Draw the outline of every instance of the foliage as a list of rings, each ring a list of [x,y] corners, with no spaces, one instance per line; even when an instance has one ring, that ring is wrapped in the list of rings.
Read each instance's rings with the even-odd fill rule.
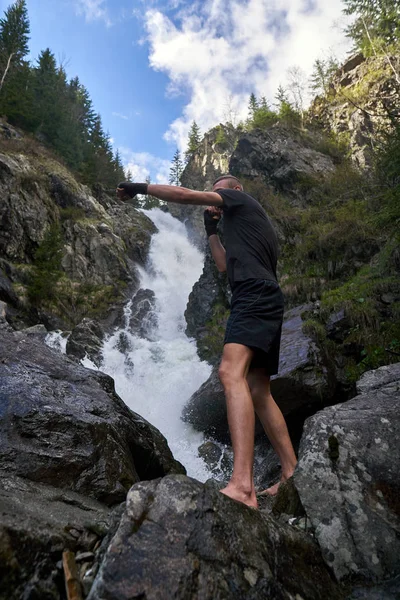
[[[189,132],[188,141],[188,146],[187,150],[185,154],[185,161],[188,162],[190,158],[191,158],[198,148],[200,144],[201,140],[201,136],[200,129],[196,122],[197,121],[193,121]]]
[[[326,94],[328,92],[329,86],[332,76],[337,70],[339,66],[337,62],[333,57],[329,57],[327,60],[321,59],[315,60],[313,67],[313,71],[310,80],[310,86],[311,90],[315,93],[322,93]]]
[[[108,134],[104,132],[100,115],[96,115],[88,92],[77,77],[68,82],[65,71],[62,66],[58,65],[53,54],[49,48],[41,52],[35,65],[30,66],[24,59],[28,51],[29,23],[25,0],[18,0],[9,7],[0,21],[0,65],[2,79],[0,83],[0,114],[6,116],[10,123],[32,133],[53,150],[78,174],[83,182],[89,185],[100,184],[114,188],[117,181],[126,179],[121,159],[118,153],[114,155]]]
[[[46,232],[42,242],[36,251],[34,261],[34,270],[28,288],[28,296],[30,300],[34,305],[38,305],[42,302],[51,300],[55,294],[56,284],[62,275],[61,264],[63,241],[60,228],[58,224],[53,224]]]
[[[171,164],[169,179],[169,185],[181,186],[181,177],[184,169],[184,165],[182,160],[180,151],[177,148],[173,158]]]
[[[5,80],[9,72],[15,67],[22,64],[23,58],[29,53],[28,45],[30,28],[26,4],[25,0],[15,0],[17,1],[6,9],[4,16],[0,21],[0,66],[1,70],[0,91],[2,88]]]
[[[355,16],[355,20],[346,30],[348,36],[352,38],[355,44],[356,48],[367,54],[376,53],[377,49],[385,51],[388,45],[394,44],[398,44],[400,37],[400,13],[398,0],[344,0],[345,7],[344,10],[345,14]]]
[[[228,140],[227,139],[225,131],[222,125],[218,125],[215,129],[216,129],[216,135],[215,144],[221,146],[226,146]]]

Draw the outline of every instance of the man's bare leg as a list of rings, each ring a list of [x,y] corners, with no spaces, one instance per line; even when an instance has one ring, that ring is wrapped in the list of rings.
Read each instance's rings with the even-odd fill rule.
[[[266,375],[262,369],[254,369],[249,372],[248,377],[248,381],[255,410],[272,445],[279,457],[282,469],[282,473],[280,482],[260,493],[265,494],[273,495],[277,494],[280,483],[285,481],[293,475],[297,463],[297,459],[290,438],[285,420],[281,411],[275,402],[271,394],[270,387],[270,377]]]
[[[255,416],[253,403],[248,384],[246,379],[253,354],[252,349],[240,344],[229,343],[225,345],[219,371],[219,375],[224,388],[226,400],[228,421],[233,449],[234,457],[234,463],[232,476],[227,486],[221,490],[222,493],[251,507],[257,508],[257,502],[254,485],[253,473],[254,451],[254,436]]]

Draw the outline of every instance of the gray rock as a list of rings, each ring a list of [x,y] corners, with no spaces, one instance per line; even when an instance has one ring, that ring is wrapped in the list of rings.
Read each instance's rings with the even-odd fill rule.
[[[155,309],[155,294],[152,290],[146,289],[140,289],[135,295],[132,300],[131,310],[131,314],[129,318],[129,330],[140,337],[147,339],[152,339],[151,334],[157,324],[157,315]]]
[[[31,335],[40,337],[44,339],[48,333],[47,329],[46,329],[45,325],[41,324],[39,324],[27,328],[22,331],[26,335]]]
[[[63,550],[67,548],[74,552],[79,551],[84,552],[93,551],[95,544],[105,535],[110,525],[110,509],[99,502],[66,489],[62,490],[50,486],[2,473],[0,491],[0,598],[10,600],[20,600],[24,598],[38,598],[59,600],[62,595],[63,579],[57,563],[61,560]]]
[[[303,140],[296,138],[294,133],[279,125],[275,125],[266,132],[258,130],[242,135],[230,160],[230,172],[240,177],[252,179],[260,177],[277,191],[282,192],[301,203],[303,202],[303,198],[296,189],[296,184],[305,178],[325,178],[334,172],[335,168],[332,158],[306,146]]]
[[[375,370],[365,372],[357,382],[356,387],[358,394],[367,394],[376,390],[385,385],[396,382],[400,380],[400,362],[395,364],[381,367]]]
[[[309,537],[290,528],[276,523],[273,519],[221,495],[215,487],[181,476],[169,476],[159,481],[137,484],[129,492],[126,510],[118,530],[108,549],[88,600],[122,600],[142,597],[147,599],[174,598],[178,600],[202,599],[207,600],[221,599],[252,600],[271,598],[275,600],[290,600],[296,597],[311,600],[327,597],[332,600],[341,598],[341,594],[329,571],[324,565],[318,548]]]
[[[14,305],[18,303],[17,297],[13,289],[12,284],[10,280],[2,269],[0,267],[0,299],[8,303],[14,304]]]
[[[303,323],[301,315],[310,305],[304,305],[286,312],[283,326],[279,370],[279,374],[273,377],[271,383],[272,394],[279,405],[285,416],[294,415],[309,410],[319,408],[323,402],[327,403],[332,396],[334,389],[330,386],[328,373],[323,363],[323,359],[315,343],[302,330]],[[218,367],[215,366],[209,378],[189,400],[183,411],[182,416],[184,420],[190,423],[196,428],[224,443],[228,441],[229,437],[224,392],[218,376]],[[258,427],[259,433],[262,427]]]
[[[93,363],[98,367],[100,367],[102,359],[102,344],[104,337],[104,331],[99,323],[90,319],[84,318],[81,323],[74,328],[68,338],[66,348],[66,352],[68,356],[74,356],[81,360],[87,355]]]
[[[183,467],[174,460],[165,439],[159,431],[138,415],[129,410],[115,392],[113,380],[105,374],[83,368],[64,356],[49,348],[38,339],[7,329],[1,333],[0,358],[0,474],[14,475],[45,484],[83,494],[110,505],[123,500],[130,485],[142,478],[149,479],[162,476],[169,472],[184,472]]]
[[[332,567],[339,580],[354,576],[374,581],[381,580],[398,574],[400,569],[400,527],[398,491],[400,487],[399,465],[400,457],[398,441],[400,434],[400,362],[365,376],[360,387],[363,393],[348,402],[325,409],[306,421],[299,456],[299,465],[295,475],[295,482],[303,505],[315,529],[315,533],[327,564]]]
[[[212,349],[206,346],[204,339],[208,332],[206,326],[207,322],[213,318],[217,305],[223,309],[228,309],[230,305],[231,292],[229,288],[226,274],[219,273],[212,258],[209,248],[206,249],[204,268],[199,280],[195,284],[189,296],[187,307],[185,313],[185,318],[187,323],[186,334],[196,339],[199,355],[203,359],[213,364],[219,361],[222,348],[218,354]]]

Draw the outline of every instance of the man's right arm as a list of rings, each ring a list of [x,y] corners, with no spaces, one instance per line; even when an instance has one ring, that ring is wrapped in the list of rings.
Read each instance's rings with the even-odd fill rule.
[[[225,249],[222,245],[218,235],[213,233],[208,239],[213,258],[216,264],[217,268],[219,272],[226,272],[227,268],[226,263],[226,253]]]
[[[218,271],[222,272],[226,272],[226,254],[225,249],[222,245],[219,237],[217,233],[218,224],[220,219],[220,211],[212,207],[204,211],[204,224],[213,258],[216,264]]]

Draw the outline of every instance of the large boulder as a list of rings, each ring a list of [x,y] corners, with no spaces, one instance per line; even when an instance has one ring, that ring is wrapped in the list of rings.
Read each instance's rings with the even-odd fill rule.
[[[305,305],[286,311],[283,325],[279,369],[279,374],[273,377],[271,383],[272,394],[279,405],[285,416],[294,416],[308,413],[318,408],[332,396],[334,388],[330,386],[329,375],[320,352],[316,344],[303,330],[303,321],[301,315],[309,309],[309,305]],[[191,424],[197,429],[225,443],[229,438],[224,392],[218,377],[218,367],[215,366],[209,378],[189,400],[183,412],[183,419]]]
[[[235,150],[231,157],[229,166],[230,172],[239,177],[251,179],[260,178],[276,190],[301,203],[303,202],[302,195],[297,189],[297,184],[307,180],[326,178],[336,170],[332,158],[310,147],[308,142],[284,127],[277,124],[269,129],[267,133],[261,130],[255,130],[242,135],[239,140]]]
[[[105,374],[86,369],[49,348],[34,336],[12,331],[3,323],[0,350],[0,474],[12,474],[34,481],[83,494],[107,504],[113,504],[123,500],[130,486],[141,479],[150,479],[170,473],[184,472],[183,467],[174,460],[166,441],[159,431],[138,415],[129,410],[115,392],[113,380]]]
[[[343,597],[329,570],[324,564],[318,547],[309,536],[277,523],[270,517],[225,497],[211,484],[204,485],[185,476],[168,476],[162,480],[135,485],[128,494],[126,510],[119,528],[108,549],[96,580],[89,596],[90,600],[126,600],[136,598],[190,600],[194,598],[209,600],[228,598],[234,600],[253,600],[269,598],[276,600],[293,600],[297,598],[318,599],[325,597],[334,600]]]
[[[34,598],[50,600],[63,598],[63,575],[60,563],[63,551],[67,549],[88,557],[90,561],[95,549],[110,527],[110,508],[94,500],[66,489],[62,490],[54,487],[2,473],[0,491],[0,599],[19,600],[23,598]]]
[[[360,394],[348,402],[324,409],[306,421],[300,448],[298,469],[295,474],[295,482],[303,505],[315,529],[315,533],[327,564],[331,566],[339,580],[353,577],[375,580],[385,579],[400,573],[400,507],[399,500],[400,478],[400,448],[398,442],[400,435],[400,362],[364,375],[358,385]]]

